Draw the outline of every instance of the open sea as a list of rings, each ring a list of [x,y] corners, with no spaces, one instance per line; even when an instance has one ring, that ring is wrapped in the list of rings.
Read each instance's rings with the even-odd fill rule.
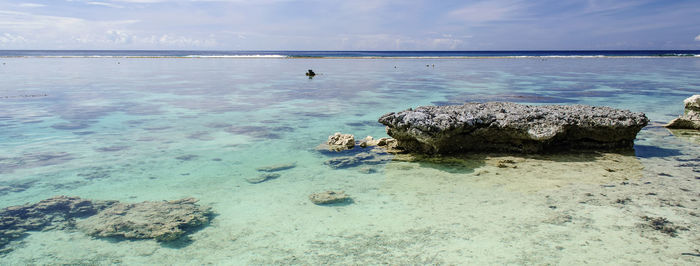
[[[4,51],[0,56],[0,208],[36,202],[58,195],[133,203],[195,197],[214,212],[211,222],[173,242],[93,237],[74,227],[29,231],[0,248],[0,265],[91,264],[159,265],[382,264],[564,264],[699,265],[700,256],[700,134],[696,131],[664,129],[662,125],[683,113],[683,99],[700,93],[700,51],[489,51],[467,52],[247,51]],[[336,132],[354,134],[356,139],[388,137],[377,119],[384,114],[419,106],[457,104],[472,102],[508,101],[526,104],[582,104],[613,107],[645,113],[652,122],[637,135],[634,151],[622,154],[601,152],[528,155],[487,153],[431,157],[382,154],[384,160],[337,169],[325,164],[330,159],[345,155],[317,151],[316,147]],[[308,195],[327,190],[344,190],[353,201],[327,206],[314,205]],[[256,168],[284,164],[294,165],[278,172],[279,176],[258,184],[245,181],[261,174]],[[311,79],[303,74],[311,68],[317,75]]]

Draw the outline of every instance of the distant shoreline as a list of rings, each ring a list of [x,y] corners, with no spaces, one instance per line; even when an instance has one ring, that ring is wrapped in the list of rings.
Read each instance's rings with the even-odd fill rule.
[[[0,56],[0,58],[76,58],[103,59],[108,59],[113,58],[118,59],[122,58],[127,59],[298,59],[351,59],[355,60],[382,59],[407,59],[405,60],[430,59],[446,60],[453,59],[625,59],[633,59],[676,58],[700,59],[700,55],[664,56],[428,56],[420,57],[398,56],[374,56],[370,57],[348,56],[285,56],[269,57],[247,56],[156,56],[77,56],[67,55],[65,56]]]
[[[0,50],[0,58],[194,58],[261,59],[505,59],[534,58],[538,59],[559,58],[700,58],[700,50],[564,50],[542,51],[216,51],[186,50]]]

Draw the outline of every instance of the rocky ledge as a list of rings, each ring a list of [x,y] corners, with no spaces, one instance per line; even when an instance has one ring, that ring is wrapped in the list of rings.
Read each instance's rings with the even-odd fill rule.
[[[553,105],[535,106],[504,102],[489,102],[447,106],[425,106],[394,113],[388,113],[379,118],[379,122],[386,125],[387,133],[398,141],[398,146],[411,152],[434,154],[456,153],[468,151],[488,151],[532,153],[537,152],[578,149],[591,150],[631,149],[636,135],[648,123],[648,119],[644,114],[606,107],[598,107],[582,105]]]
[[[677,129],[693,129],[700,130],[700,95],[694,95],[684,100],[685,111],[683,115],[673,120],[664,127],[670,128]]]

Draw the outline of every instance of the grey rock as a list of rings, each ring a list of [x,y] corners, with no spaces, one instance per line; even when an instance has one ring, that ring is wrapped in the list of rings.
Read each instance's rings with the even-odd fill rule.
[[[691,129],[700,130],[700,95],[694,95],[684,100],[684,105],[685,107],[684,114],[668,123],[665,127],[675,129]]]
[[[178,239],[189,229],[208,223],[212,213],[210,208],[196,204],[198,200],[193,198],[186,198],[178,200],[154,202],[148,201],[133,204],[125,203],[117,203],[95,215],[78,222],[77,227],[90,235],[100,237],[121,237],[129,239],[155,239],[159,241],[170,241]]]
[[[185,234],[187,229],[207,223],[212,215],[210,208],[196,205],[197,200],[193,198],[187,198],[173,201],[149,202],[130,204],[114,201],[92,200],[82,199],[78,197],[56,196],[36,203],[8,207],[0,210],[0,254],[12,250],[7,244],[24,236],[27,231],[43,231],[55,229],[73,229],[77,227],[91,235],[103,237],[146,238],[152,238],[162,241],[174,240]]]
[[[334,134],[329,136],[327,142],[323,143],[317,147],[318,150],[341,151],[353,149],[355,145],[354,135],[350,134],[342,134],[338,132]]]
[[[116,201],[93,201],[82,199],[78,197],[57,196],[32,204],[28,204],[8,207],[0,210],[0,253],[12,251],[4,246],[14,240],[21,238],[28,231],[36,231],[65,228],[70,228],[75,222],[75,218],[80,218],[90,216],[114,204]]]
[[[329,191],[331,190],[323,192],[310,194],[309,199],[315,204],[320,205],[324,205],[338,203],[343,203],[347,202],[352,199],[342,191]]]
[[[499,151],[528,153],[558,150],[584,149],[588,150],[631,149],[637,133],[648,123],[648,119],[644,114],[606,107],[598,107],[582,105],[551,105],[535,106],[504,102],[489,102],[487,103],[468,103],[463,105],[443,106],[426,106],[395,113],[388,113],[379,118],[379,122],[386,125],[387,133],[395,139],[399,147],[412,152],[433,154],[456,153],[470,151]]]

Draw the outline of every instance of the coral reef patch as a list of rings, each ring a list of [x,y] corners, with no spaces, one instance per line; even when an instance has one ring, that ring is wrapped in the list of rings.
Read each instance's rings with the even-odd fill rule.
[[[191,198],[169,201],[153,202],[147,201],[139,203],[122,203],[110,200],[89,200],[78,197],[56,196],[37,203],[6,207],[0,211],[0,254],[12,251],[8,244],[24,237],[28,231],[44,231],[56,229],[79,229],[90,235],[100,237],[119,237],[129,239],[155,239],[159,241],[171,241],[182,237],[188,230],[208,223],[212,215],[211,207],[196,205],[197,199]]]

